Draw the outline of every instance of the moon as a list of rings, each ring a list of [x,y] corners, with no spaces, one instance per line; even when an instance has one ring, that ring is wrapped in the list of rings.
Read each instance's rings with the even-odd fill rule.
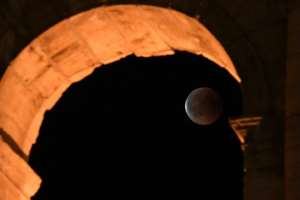
[[[190,120],[199,125],[210,125],[217,121],[220,117],[223,111],[223,108],[222,101],[218,93],[212,89],[207,87],[202,87],[194,90],[189,94],[185,102],[185,110],[187,115],[190,119]]]

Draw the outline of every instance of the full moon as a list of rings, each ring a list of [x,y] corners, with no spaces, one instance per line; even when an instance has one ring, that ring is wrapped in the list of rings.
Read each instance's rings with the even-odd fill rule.
[[[199,125],[208,125],[212,124],[219,119],[221,115],[223,110],[222,105],[222,101],[220,97],[217,92],[216,93],[213,89],[206,87],[201,87],[203,88],[198,88],[192,91],[188,96],[185,102],[185,110],[189,118],[195,123]]]

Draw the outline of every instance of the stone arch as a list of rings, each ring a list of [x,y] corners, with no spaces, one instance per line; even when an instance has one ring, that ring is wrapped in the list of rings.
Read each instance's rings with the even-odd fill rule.
[[[13,146],[16,153],[26,158],[38,135],[45,111],[51,109],[68,87],[73,83],[79,81],[93,72],[95,68],[118,60],[132,54],[138,57],[145,57],[169,55],[175,54],[175,50],[188,52],[206,57],[225,69],[240,83],[240,78],[231,60],[222,46],[204,26],[196,20],[174,10],[151,6],[135,5],[119,5],[117,6],[101,7],[87,11],[62,21],[39,36],[26,47],[8,67],[0,83],[0,127],[8,138],[5,142]],[[35,193],[39,186],[39,178],[29,169],[32,179],[28,178],[23,180],[24,185],[19,188],[23,193],[25,187],[25,199]],[[0,155],[2,150],[0,147]]]

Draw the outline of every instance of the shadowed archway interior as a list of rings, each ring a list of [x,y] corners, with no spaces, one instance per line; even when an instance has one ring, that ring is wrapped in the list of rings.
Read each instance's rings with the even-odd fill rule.
[[[241,110],[241,93],[239,84],[230,76],[228,72],[204,58],[186,53],[178,52],[173,56],[169,56],[146,58],[138,58],[131,56],[100,68],[83,80],[72,85],[65,93],[52,110],[46,113],[37,143],[33,146],[30,156],[30,164],[43,180],[42,187],[33,199],[70,199],[74,198],[91,199],[96,195],[100,198],[107,196],[136,199],[155,198],[159,197],[189,199],[193,197],[200,198],[207,194],[213,199],[222,197],[226,199],[242,199],[243,163],[243,158],[239,143],[228,123],[228,117],[240,114]],[[200,126],[193,123],[187,116],[184,109],[185,99],[192,90],[199,87],[209,87],[218,92],[224,103],[224,112],[221,118],[211,126]]]

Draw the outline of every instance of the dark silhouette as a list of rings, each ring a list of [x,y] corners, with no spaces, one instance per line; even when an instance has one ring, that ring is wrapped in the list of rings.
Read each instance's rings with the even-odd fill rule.
[[[239,142],[228,123],[228,117],[241,113],[241,97],[239,85],[231,78],[227,72],[205,59],[188,54],[178,52],[175,56],[152,58],[140,58],[130,57],[110,65],[102,67],[93,74],[82,81],[73,85],[64,95],[54,108],[46,114],[37,144],[33,148],[30,161],[33,168],[40,174],[44,181],[41,189],[33,199],[53,200],[68,199],[113,199],[117,198],[145,199],[149,198],[154,199],[205,199],[210,200],[219,199],[242,200],[243,157]],[[192,90],[204,86],[214,88],[220,95],[224,103],[223,113],[219,120],[209,126],[200,126],[194,123],[187,117],[184,107],[185,99]]]

